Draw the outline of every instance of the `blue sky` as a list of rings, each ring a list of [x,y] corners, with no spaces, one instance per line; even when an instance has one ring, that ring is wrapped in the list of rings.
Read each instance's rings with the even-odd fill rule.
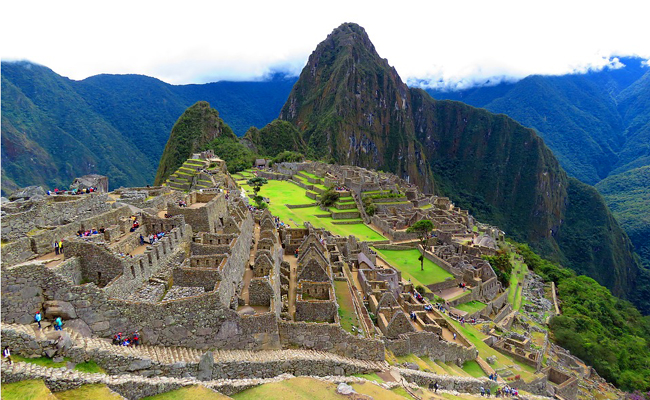
[[[405,80],[419,79],[448,86],[467,86],[495,77],[520,78],[530,74],[560,74],[615,64],[612,55],[634,55],[650,59],[650,34],[647,21],[648,10],[643,1],[598,2],[594,1],[407,1],[395,2],[339,0],[324,2],[290,1],[189,1],[181,2],[151,1],[36,1],[3,2],[2,9],[0,57],[4,60],[26,59],[49,67],[60,74],[77,80],[100,73],[149,75],[173,84],[200,83],[221,80],[247,80],[259,78],[273,70],[286,70],[297,75],[316,45],[342,22],[356,22],[365,28],[380,55],[388,60]]]

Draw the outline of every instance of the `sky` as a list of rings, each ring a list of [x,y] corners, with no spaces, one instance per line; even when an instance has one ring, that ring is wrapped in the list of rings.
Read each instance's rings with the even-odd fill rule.
[[[646,1],[617,0],[608,2],[567,0],[529,1],[446,0],[410,1],[243,1],[121,1],[4,1],[0,9],[0,57],[3,61],[26,60],[47,66],[59,74],[77,80],[101,73],[149,75],[173,84],[203,83],[221,80],[257,80],[277,70],[297,76],[318,43],[343,22],[355,22],[364,27],[380,55],[395,67],[405,82],[420,80],[424,85],[460,88],[502,79],[515,80],[531,74],[561,74],[618,65],[614,56],[638,56],[650,59],[649,6]]]

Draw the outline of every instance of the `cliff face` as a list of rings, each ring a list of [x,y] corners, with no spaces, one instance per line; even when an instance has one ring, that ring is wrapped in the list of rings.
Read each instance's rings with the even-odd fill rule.
[[[209,103],[203,101],[199,101],[185,111],[179,118],[172,129],[171,133],[164,150],[156,174],[155,185],[159,185],[168,177],[182,165],[184,161],[190,157],[192,153],[200,151],[209,143],[216,138],[223,136],[230,137],[236,140],[236,137],[230,128],[223,121],[216,110],[210,107]]]
[[[363,28],[354,24],[343,24],[319,44],[309,59],[280,114],[280,118],[294,123],[301,132],[305,141],[318,157],[330,156],[335,162],[388,170],[419,185],[427,192],[433,191],[433,181],[427,161],[420,144],[415,140],[413,115],[411,109],[410,91],[386,60],[380,58]]]
[[[599,196],[590,194],[593,188],[570,181],[555,157],[536,133],[504,115],[498,115],[454,101],[437,101],[421,90],[408,88],[387,61],[379,56],[362,27],[347,23],[334,30],[312,53],[280,114],[280,118],[295,124],[312,152],[321,157],[330,157],[337,162],[391,171],[421,186],[426,191],[449,196],[460,206],[468,209],[480,219],[500,226],[512,237],[529,242],[542,253],[578,271],[589,273],[619,296],[626,296],[633,291],[640,266],[634,258],[629,241]],[[589,209],[598,209],[601,217],[589,221]],[[595,230],[600,234],[598,241],[586,240]],[[581,224],[598,225],[587,230],[580,228]]]

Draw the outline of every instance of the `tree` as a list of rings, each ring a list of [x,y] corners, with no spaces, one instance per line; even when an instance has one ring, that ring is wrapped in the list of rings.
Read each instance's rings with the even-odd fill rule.
[[[259,177],[255,177],[248,180],[247,183],[252,187],[255,194],[253,200],[255,201],[258,208],[262,209],[266,208],[266,204],[263,200],[263,197],[258,194],[262,186],[268,182],[266,178]]]
[[[321,196],[321,205],[327,207],[334,205],[338,200],[340,196],[341,195],[332,188],[329,188],[328,190],[324,192]]]
[[[424,251],[425,246],[430,234],[434,229],[434,225],[432,221],[427,219],[424,219],[417,222],[411,226],[405,231],[408,233],[416,233]],[[421,262],[421,270],[424,271],[423,264],[424,258],[422,254],[419,259]]]

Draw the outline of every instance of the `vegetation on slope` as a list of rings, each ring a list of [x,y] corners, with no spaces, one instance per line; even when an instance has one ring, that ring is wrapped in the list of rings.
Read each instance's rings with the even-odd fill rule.
[[[650,166],[645,166],[611,176],[598,183],[596,187],[602,195],[618,221],[626,231],[643,262],[646,269],[650,268]]]
[[[244,141],[250,143],[256,150],[259,155],[266,157],[275,157],[285,151],[291,151],[306,154],[307,147],[300,134],[294,125],[286,121],[275,120],[260,129],[252,126],[246,133],[243,138]]]
[[[74,178],[89,173],[97,173],[109,176],[111,187],[128,186],[141,186],[153,182],[157,166],[173,125],[186,108],[200,100],[208,101],[239,136],[243,135],[250,125],[263,126],[276,118],[296,79],[277,75],[260,82],[220,82],[198,85],[170,85],[157,79],[139,75],[98,75],[79,81],[69,80],[42,66],[26,62],[2,62],[2,191],[4,196],[20,186],[43,185],[49,188],[68,186]]]
[[[237,139],[230,127],[223,122],[216,110],[210,107],[209,102],[199,101],[184,112],[177,121],[172,130],[159,164],[154,184],[159,185],[185,162],[194,152],[201,151],[209,143],[217,138],[223,137],[233,139]]]
[[[547,281],[554,281],[557,285],[562,314],[551,319],[550,327],[554,340],[560,345],[595,368],[601,376],[626,390],[650,390],[650,316],[642,316],[636,308],[629,302],[613,296],[610,291],[591,278],[584,276],[578,276],[573,272],[538,256],[527,245],[517,244],[517,250],[524,258],[526,264]]]

